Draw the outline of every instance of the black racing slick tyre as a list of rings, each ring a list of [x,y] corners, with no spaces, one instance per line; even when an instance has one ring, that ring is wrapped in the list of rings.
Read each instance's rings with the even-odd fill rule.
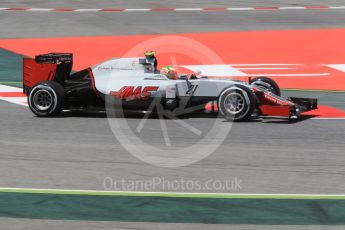
[[[44,81],[35,85],[32,89],[28,97],[28,104],[31,111],[36,115],[40,117],[52,117],[58,115],[63,110],[65,101],[65,92],[63,87],[59,83],[52,81]]]
[[[273,80],[267,77],[258,77],[253,79],[252,78],[251,84],[253,84],[266,89],[274,94],[278,96],[281,96],[281,92],[280,88],[277,83]]]
[[[231,86],[224,89],[220,94],[217,101],[218,109],[222,116],[229,121],[244,121],[249,119],[253,113],[256,107],[256,101],[255,96],[251,89],[243,85],[236,84]]]

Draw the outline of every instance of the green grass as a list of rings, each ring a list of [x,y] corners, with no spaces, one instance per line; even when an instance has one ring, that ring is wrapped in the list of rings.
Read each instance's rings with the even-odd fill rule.
[[[344,196],[310,195],[259,195],[213,194],[191,194],[169,193],[141,193],[93,191],[59,190],[6,189],[1,189],[0,196],[0,217],[42,219],[75,220],[114,221],[149,222],[182,223],[234,224],[279,225],[345,225],[345,203]]]
[[[22,60],[23,56],[0,48],[0,80],[1,84],[17,84],[22,81]]]

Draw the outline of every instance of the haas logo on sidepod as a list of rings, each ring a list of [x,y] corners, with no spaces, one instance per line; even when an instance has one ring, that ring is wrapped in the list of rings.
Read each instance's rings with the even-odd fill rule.
[[[143,88],[142,86],[136,86],[138,87],[130,86],[123,86],[120,90],[116,91],[112,91],[111,90],[110,95],[120,99],[124,99],[128,101],[131,100],[147,100],[151,96],[151,92],[156,91],[157,91],[159,87],[155,86],[147,86]]]

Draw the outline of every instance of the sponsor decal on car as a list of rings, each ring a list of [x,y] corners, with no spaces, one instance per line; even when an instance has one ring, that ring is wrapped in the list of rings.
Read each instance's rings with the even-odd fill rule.
[[[159,87],[155,86],[148,86],[144,87],[140,86],[134,87],[136,86],[123,86],[120,90],[116,91],[112,91],[111,90],[110,95],[120,99],[127,100],[127,101],[134,100],[146,100],[150,98],[151,96],[151,92],[157,91]]]
[[[264,95],[263,93],[264,98],[270,101],[279,105],[285,106],[283,105],[292,106],[295,104],[286,100],[282,100],[282,99],[272,94],[273,93],[264,92]]]

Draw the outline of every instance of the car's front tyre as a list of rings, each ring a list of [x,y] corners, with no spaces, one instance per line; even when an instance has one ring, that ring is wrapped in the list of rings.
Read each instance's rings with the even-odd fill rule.
[[[28,99],[28,104],[31,111],[36,115],[42,117],[50,117],[58,115],[63,110],[65,101],[65,92],[63,87],[59,83],[52,81],[44,81],[35,85],[30,92]]]
[[[253,112],[256,107],[255,95],[248,87],[238,84],[234,85],[224,89],[220,94],[218,98],[218,103],[217,101],[219,111],[224,118],[230,121],[244,121],[249,119],[253,113]]]
[[[281,96],[281,92],[280,88],[277,83],[273,80],[267,77],[259,77],[252,79],[251,84],[251,85],[255,85],[265,89],[274,94],[278,96]]]

